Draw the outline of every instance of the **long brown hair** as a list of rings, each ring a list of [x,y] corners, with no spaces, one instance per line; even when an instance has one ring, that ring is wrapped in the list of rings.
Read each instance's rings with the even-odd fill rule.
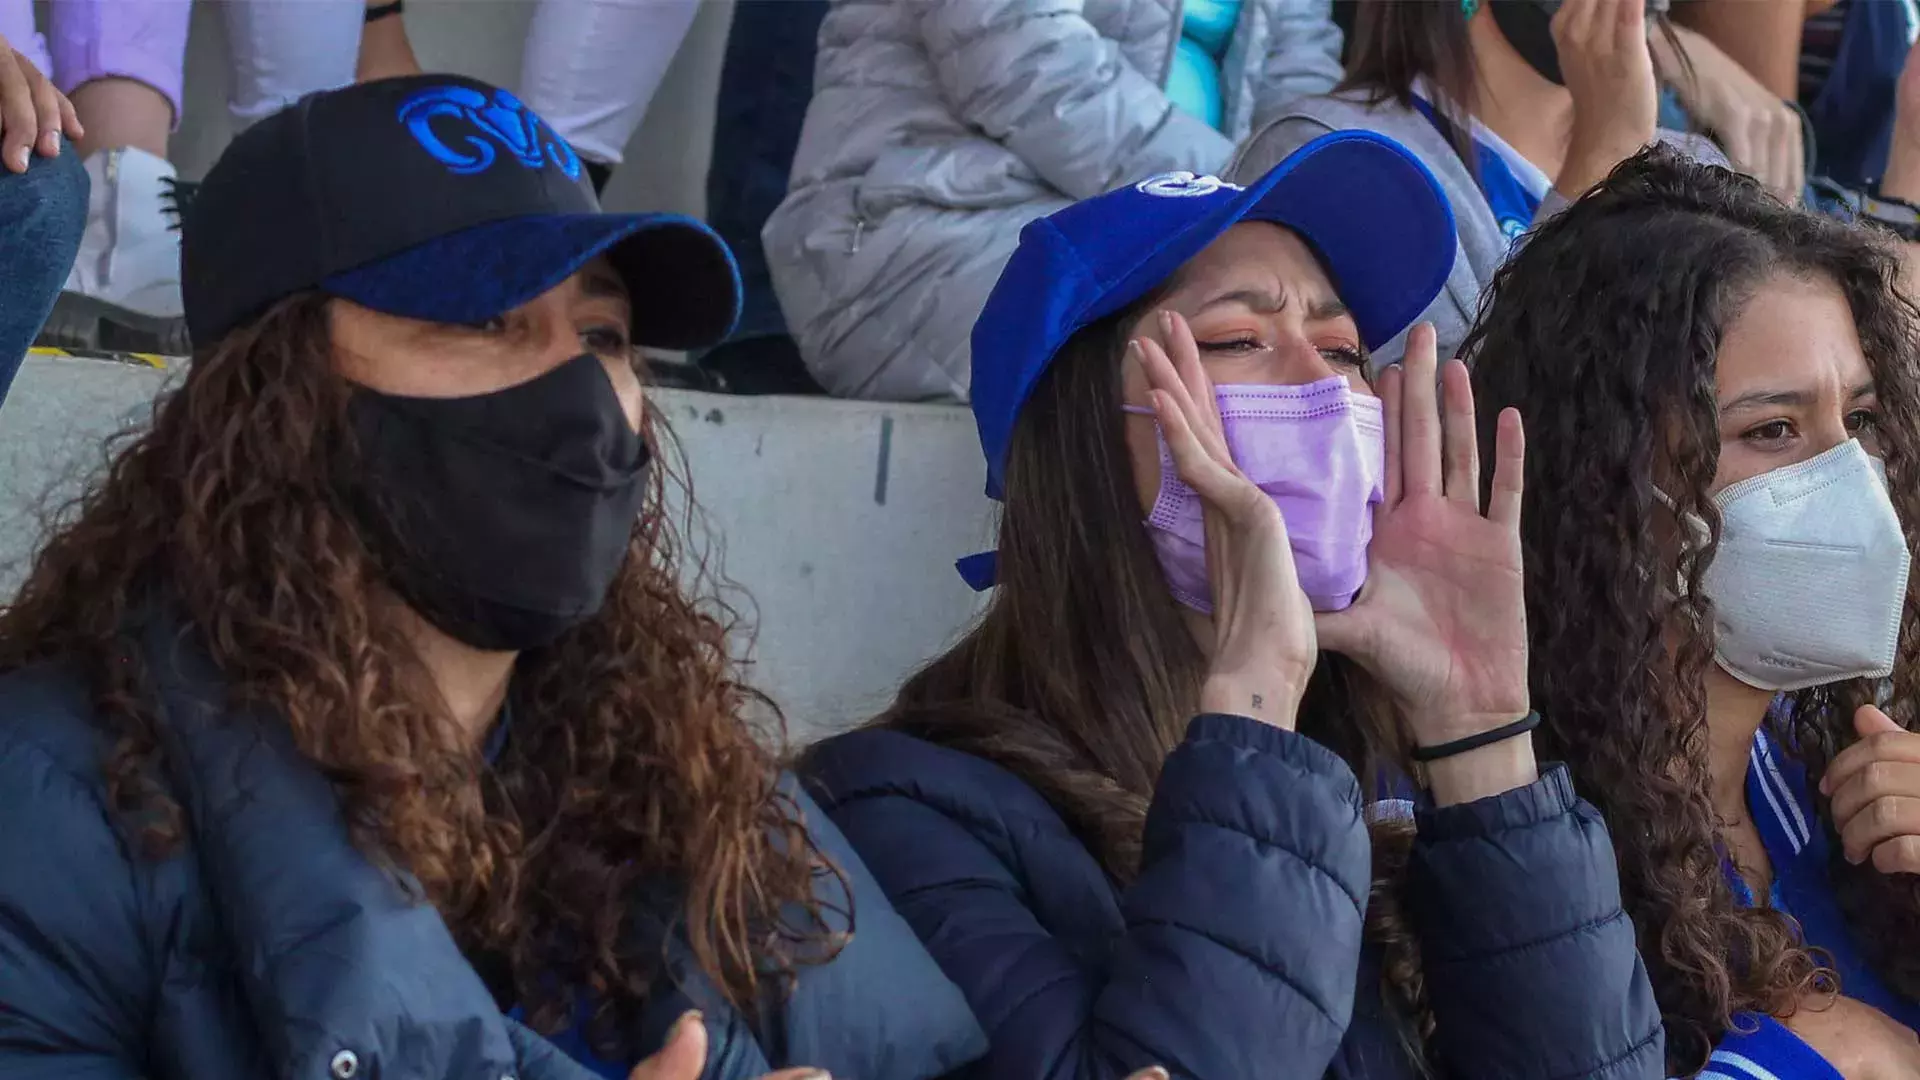
[[[1688,1074],[1698,1068],[1737,1011],[1784,1015],[1831,984],[1786,917],[1766,908],[1741,908],[1722,872],[1719,826],[1709,795],[1705,676],[1714,659],[1713,609],[1700,584],[1717,551],[1720,518],[1710,495],[1719,453],[1715,360],[1723,332],[1759,283],[1779,273],[1831,279],[1846,295],[1879,393],[1878,431],[1893,500],[1913,546],[1920,523],[1920,396],[1916,312],[1898,291],[1898,255],[1860,230],[1782,205],[1747,178],[1657,148],[1621,164],[1606,182],[1538,232],[1494,280],[1491,300],[1462,350],[1473,359],[1483,450],[1491,449],[1492,419],[1506,405],[1520,408],[1529,429],[1523,528],[1534,701],[1545,718],[1540,751],[1568,762],[1581,793],[1598,805],[1614,837],[1626,902],[1666,1020],[1670,1062]],[[1894,877],[1843,862],[1825,798],[1818,813],[1835,855],[1831,876],[1847,919],[1869,942],[1867,953],[1897,992],[1920,998],[1920,877]],[[1858,680],[1789,694],[1771,729],[1816,785],[1833,753],[1854,741],[1851,712],[1874,697],[1874,685]],[[1911,730],[1920,683],[1920,605],[1910,587],[1893,681],[1892,716]],[[1709,523],[1712,539],[1697,543],[1674,515],[1691,514]]]
[[[193,628],[223,675],[231,700],[282,716],[303,752],[334,781],[356,844],[412,875],[469,951],[500,956],[536,1027],[563,1027],[588,996],[596,1006],[589,1034],[601,1051],[632,1058],[640,1008],[663,974],[669,936],[680,938],[729,1002],[747,1011],[788,985],[797,965],[830,957],[850,922],[844,881],[816,848],[778,780],[778,712],[758,732],[743,718],[756,696],[737,681],[727,650],[732,617],[702,564],[684,585],[679,522],[666,509],[667,468],[653,470],[651,495],[602,612],[548,647],[521,656],[510,691],[515,724],[505,753],[489,767],[451,718],[396,620],[374,558],[355,530],[335,478],[354,468],[356,450],[344,417],[351,386],[334,369],[324,297],[297,295],[197,356],[179,388],[156,403],[151,427],[123,447],[38,553],[18,599],[0,613],[0,673],[53,657],[79,663],[90,679],[98,722],[116,742],[106,769],[111,804],[156,859],[190,840],[157,763],[156,711],[130,628],[146,603],[161,597]],[[651,407],[645,433],[658,452],[668,432]]]
[[[1128,328],[1158,301],[1154,295],[1077,333],[1056,355],[1020,413],[1010,439],[997,556],[997,588],[982,617],[957,645],[910,678],[877,724],[981,757],[1006,768],[1047,799],[1116,883],[1129,883],[1138,871],[1145,816],[1164,762],[1183,737],[1196,706],[1206,661],[1167,587],[1144,524],[1124,435],[1120,360]],[[1300,731],[1339,752],[1363,778],[1400,754],[1396,728],[1376,689],[1340,657],[1323,654],[1300,711]],[[1410,1017],[1409,1049],[1428,1028],[1411,935],[1401,923],[1395,887],[1412,835],[1402,822],[1375,826],[1376,888],[1368,909],[1369,933],[1386,947],[1391,1006]]]

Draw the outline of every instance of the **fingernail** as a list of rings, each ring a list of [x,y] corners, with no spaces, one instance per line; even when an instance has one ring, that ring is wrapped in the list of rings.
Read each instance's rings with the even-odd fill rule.
[[[669,1041],[675,1040],[682,1036],[690,1027],[704,1022],[704,1016],[699,1010],[693,1010],[685,1013],[677,1020],[669,1037]]]
[[[30,148],[26,147],[21,147],[17,152],[14,157],[16,163],[18,168],[23,171],[29,167],[31,154]]]
[[[1173,327],[1173,315],[1171,311],[1167,310],[1162,310],[1159,314],[1159,319],[1163,332],[1171,335]]]
[[[1126,348],[1127,355],[1133,359],[1138,360],[1143,357],[1143,350],[1140,342],[1137,338],[1128,342]]]

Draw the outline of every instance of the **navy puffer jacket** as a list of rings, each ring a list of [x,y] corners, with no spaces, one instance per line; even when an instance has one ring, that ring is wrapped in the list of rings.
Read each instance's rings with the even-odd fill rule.
[[[331,787],[294,747],[283,725],[225,711],[219,676],[204,653],[172,629],[149,629],[144,650],[159,687],[169,784],[186,813],[189,841],[182,853],[159,862],[134,856],[107,813],[101,767],[103,749],[84,682],[70,664],[45,665],[0,676],[0,1076],[10,1080],[504,1080],[594,1080],[591,1074],[503,1015],[431,906],[415,903],[348,841]],[[716,1004],[685,971],[676,973],[689,990],[665,989],[650,1000],[639,1045],[656,1048],[682,1010],[704,1008],[711,1040],[705,1080],[748,1080],[776,1066],[817,1065],[860,1080],[929,1080],[980,1056],[985,1042],[959,991],[939,972],[831,825],[809,808],[816,838],[852,881],[858,932],[834,962],[802,970],[797,991],[760,1018],[758,1038],[739,1015]]]
[[[1113,1080],[1152,1063],[1192,1080],[1377,1080],[1416,1076],[1403,1034],[1380,990],[1380,956],[1361,942],[1372,860],[1357,781],[1341,758],[1305,737],[1236,716],[1199,716],[1166,763],[1146,821],[1140,874],[1128,888],[1118,889],[1051,806],[1025,782],[989,761],[888,730],[862,730],[824,742],[810,756],[802,775],[935,957],[966,994],[993,1044],[988,1057],[966,1076],[1004,1080]],[[1597,812],[1574,796],[1566,771],[1555,767],[1534,785],[1468,805],[1416,811],[1418,835],[1405,880],[1406,913],[1419,937],[1440,1076],[1465,1080],[1593,1078],[1620,1080],[1664,1077],[1664,1042],[1658,1010],[1620,899],[1613,848]]]

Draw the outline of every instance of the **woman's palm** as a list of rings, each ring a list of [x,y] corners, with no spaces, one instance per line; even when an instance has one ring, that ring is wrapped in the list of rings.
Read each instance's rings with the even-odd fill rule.
[[[1525,711],[1526,687],[1514,674],[1526,671],[1527,647],[1520,546],[1512,529],[1435,493],[1408,496],[1397,508],[1379,513],[1370,550],[1369,582],[1351,613],[1359,634],[1371,639],[1373,654],[1395,658],[1380,670],[1389,691],[1408,708],[1426,713],[1464,709],[1468,715],[1493,717]]]

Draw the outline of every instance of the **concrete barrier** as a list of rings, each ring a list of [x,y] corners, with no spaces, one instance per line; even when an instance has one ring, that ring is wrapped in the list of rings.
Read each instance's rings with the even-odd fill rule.
[[[953,559],[982,548],[991,536],[992,505],[980,494],[984,475],[970,413],[964,409],[789,398],[744,398],[659,390],[657,397],[684,447],[697,502],[717,564],[757,606],[758,636],[750,651],[750,679],[784,707],[798,741],[859,722],[886,702],[904,674],[942,650],[977,610],[979,601],[952,571]],[[141,425],[167,376],[158,371],[92,360],[29,357],[0,415],[0,596],[12,595],[47,511],[76,492],[102,460],[102,441],[113,432]]]

